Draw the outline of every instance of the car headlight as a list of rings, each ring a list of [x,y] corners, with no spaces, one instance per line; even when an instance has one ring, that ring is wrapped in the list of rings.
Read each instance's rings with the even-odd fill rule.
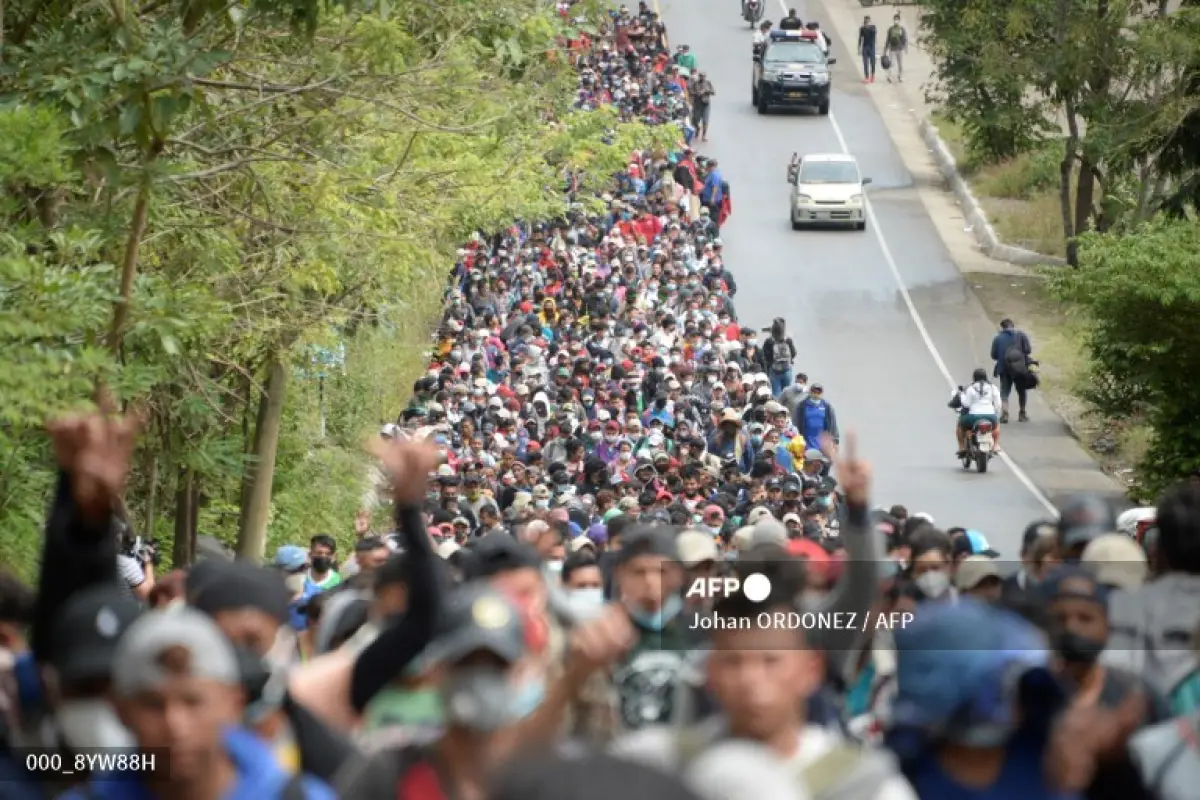
[[[812,82],[816,85],[823,85],[829,83],[830,79],[830,75],[827,73],[814,73],[812,77]]]
[[[795,201],[797,205],[803,205],[812,204],[813,200],[809,195],[800,194],[795,196]]]
[[[849,197],[847,203],[850,205],[860,205],[863,200],[863,194],[856,194]]]
[[[762,79],[769,82],[778,80],[780,73],[774,71],[768,70],[764,70],[762,74]]]

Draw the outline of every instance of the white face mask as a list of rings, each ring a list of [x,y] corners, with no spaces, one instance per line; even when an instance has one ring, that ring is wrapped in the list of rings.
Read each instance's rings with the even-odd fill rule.
[[[548,560],[545,565],[548,572],[555,576],[560,576],[563,568],[563,560]]]
[[[573,589],[567,594],[568,605],[575,614],[581,618],[588,619],[598,617],[604,606],[604,599],[603,588],[596,588]]]
[[[924,573],[914,581],[916,585],[927,598],[933,600],[941,598],[950,589],[950,579],[948,573],[941,571],[934,571]]]
[[[628,451],[624,451],[618,454],[621,461],[628,462],[632,458],[632,453]]]
[[[55,713],[55,723],[64,740],[75,750],[90,748],[125,748],[136,747],[137,743],[132,734],[120,721],[112,705],[102,699],[66,701]]]

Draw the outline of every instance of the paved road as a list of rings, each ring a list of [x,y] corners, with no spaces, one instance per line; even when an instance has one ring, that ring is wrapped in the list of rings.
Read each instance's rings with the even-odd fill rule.
[[[734,214],[722,233],[728,264],[738,278],[737,306],[743,321],[762,327],[783,315],[797,341],[797,367],[824,385],[843,429],[854,428],[877,473],[876,503],[899,503],[932,514],[942,526],[962,525],[982,530],[1005,555],[1015,557],[1024,525],[1048,514],[1046,498],[1020,467],[1024,451],[1040,468],[1096,469],[1079,447],[1048,455],[1036,448],[1038,437],[1061,436],[1062,422],[1048,419],[1005,427],[1002,442],[1017,464],[994,460],[987,475],[965,472],[954,458],[953,415],[947,408],[950,382],[966,383],[974,366],[985,366],[993,328],[946,251],[872,101],[859,81],[853,52],[834,34],[835,75],[831,117],[800,111],[759,116],[750,104],[750,30],[740,19],[738,0],[659,0],[674,45],[688,43],[716,87],[710,142],[697,147],[718,160],[732,190]],[[867,231],[790,231],[786,165],[792,153],[840,152],[845,149],[857,156],[864,173],[874,179],[868,193],[873,214]],[[821,4],[796,2],[801,18],[824,20]],[[766,19],[781,19],[778,0],[768,0]]]

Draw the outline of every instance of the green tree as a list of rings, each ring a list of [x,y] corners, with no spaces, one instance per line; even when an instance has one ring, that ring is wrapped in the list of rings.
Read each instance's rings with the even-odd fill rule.
[[[1088,326],[1087,344],[1092,360],[1088,397],[1102,413],[1118,419],[1143,414],[1154,432],[1153,442],[1140,469],[1147,497],[1200,467],[1200,324],[1200,226],[1193,220],[1159,220],[1138,229],[1135,235],[1089,233],[1080,238],[1079,269],[1051,272],[1050,285],[1057,296],[1077,308]]]
[[[598,187],[636,147],[666,140],[671,132],[621,124],[611,112],[572,112],[573,74],[557,50],[561,24],[549,6],[535,0],[422,4],[281,0],[83,5],[49,0],[10,0],[4,6],[3,93],[0,108],[0,209],[6,233],[0,243],[0,345],[13,370],[0,379],[6,425],[0,433],[0,521],[13,534],[0,541],[0,553],[21,565],[37,535],[53,466],[40,428],[46,414],[81,403],[101,381],[120,399],[144,404],[149,416],[127,502],[137,527],[168,542],[176,563],[189,562],[198,530],[218,535],[251,559],[261,557],[268,543],[324,532],[348,533],[352,506],[367,489],[361,439],[400,406],[440,306],[445,278],[458,244],[474,229],[492,230],[516,218],[547,218],[564,212],[563,175],[582,172],[586,187]],[[314,346],[346,351],[344,367],[320,380],[307,368]],[[331,496],[319,511],[314,485]]]

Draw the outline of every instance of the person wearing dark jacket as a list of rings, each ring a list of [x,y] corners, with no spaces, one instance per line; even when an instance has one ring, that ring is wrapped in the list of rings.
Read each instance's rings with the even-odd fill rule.
[[[876,70],[876,51],[877,29],[870,17],[865,16],[859,31],[857,47],[858,52],[861,57],[864,75],[863,83],[874,83]]]
[[[1028,365],[1032,352],[1032,347],[1029,338],[1023,331],[1016,329],[1012,320],[1007,318],[1001,321],[1001,329],[994,338],[991,347],[991,357],[995,362],[994,375],[1000,378],[1000,389],[1002,404],[1000,423],[1009,422],[1009,398],[1015,387],[1017,393],[1019,406],[1019,421],[1028,422],[1026,410],[1028,383],[1030,374]]]

